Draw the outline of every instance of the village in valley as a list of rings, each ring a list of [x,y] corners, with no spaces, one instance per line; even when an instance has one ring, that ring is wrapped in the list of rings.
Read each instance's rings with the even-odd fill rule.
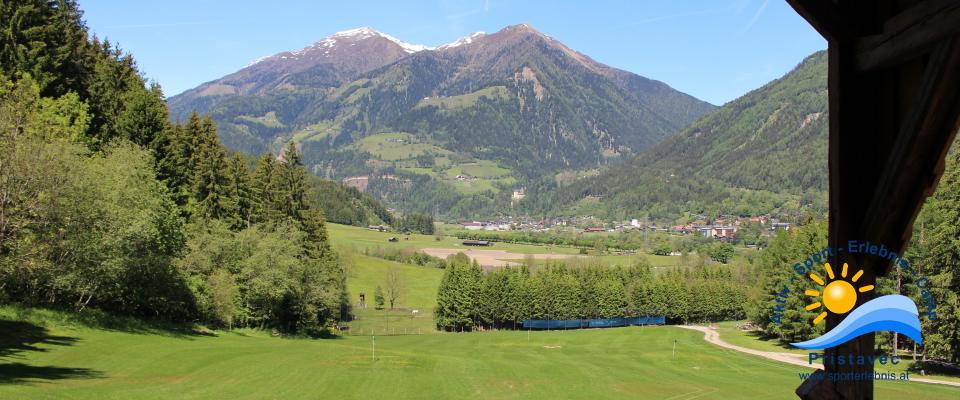
[[[712,219],[703,215],[695,215],[690,223],[675,225],[662,225],[638,219],[632,219],[628,221],[617,221],[603,222],[591,217],[564,217],[537,219],[507,217],[482,221],[462,221],[457,223],[457,228],[469,231],[511,231],[553,233],[565,232],[570,233],[588,233],[656,232],[680,235],[697,235],[718,240],[733,240],[741,227],[752,224],[761,226],[765,234],[772,235],[777,231],[790,229],[791,224],[769,216],[761,216],[739,217],[725,216]]]

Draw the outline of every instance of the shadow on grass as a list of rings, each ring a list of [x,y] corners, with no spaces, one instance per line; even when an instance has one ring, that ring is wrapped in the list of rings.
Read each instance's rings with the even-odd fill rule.
[[[48,308],[38,308],[18,306],[11,306],[6,309],[2,317],[42,326],[81,326],[104,330],[135,334],[155,335],[180,338],[192,338],[200,336],[216,336],[216,334],[196,327],[191,324],[154,319],[146,319],[129,316],[115,315],[93,308],[86,309],[81,312]],[[1,332],[4,327],[0,327]]]
[[[46,328],[29,323],[20,321],[16,321],[0,320],[0,357],[11,357],[25,351],[48,351],[48,349],[36,347],[41,344],[68,346],[76,342],[79,339],[71,337],[50,335]]]
[[[18,321],[0,320],[0,359],[21,358],[21,353],[28,352],[44,352],[49,351],[49,346],[70,346],[77,342],[77,338],[72,337],[51,335],[46,328],[26,322]],[[24,383],[37,380],[51,380],[85,378],[95,378],[103,375],[98,371],[85,368],[74,368],[50,366],[35,366],[17,362],[11,363],[0,363],[0,384],[7,384]]]
[[[11,363],[7,364],[0,364],[0,384],[21,384],[41,380],[86,379],[98,378],[102,376],[101,372],[85,368],[76,368],[45,366],[34,366],[21,363]]]

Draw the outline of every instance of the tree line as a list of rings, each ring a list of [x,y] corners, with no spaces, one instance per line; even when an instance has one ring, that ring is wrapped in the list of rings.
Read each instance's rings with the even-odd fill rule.
[[[430,235],[434,234],[434,219],[432,215],[423,213],[410,213],[395,220],[397,224],[394,228],[405,232],[410,231],[420,233],[426,235]]]
[[[741,318],[743,291],[730,269],[724,266],[713,266],[688,269],[675,269],[655,274],[649,264],[641,263],[628,267],[606,267],[598,265],[573,266],[561,262],[551,261],[542,266],[503,267],[485,273],[476,262],[471,262],[464,253],[450,256],[439,288],[434,316],[438,329],[453,331],[471,330],[480,328],[515,329],[526,319],[564,320],[663,315],[671,322],[712,321]]]
[[[376,246],[374,247],[366,247],[361,250],[362,254],[366,256],[374,257],[405,264],[421,266],[428,266],[442,269],[447,267],[447,260],[443,258],[432,256],[424,252],[411,248],[403,247],[405,248],[387,247]],[[355,249],[347,248],[341,248],[340,252],[347,251],[355,251]]]
[[[328,243],[325,218],[317,201],[296,147],[291,142],[283,158],[263,154],[252,171],[245,156],[226,152],[212,119],[194,113],[184,122],[171,123],[161,89],[142,78],[132,58],[106,41],[90,37],[73,0],[5,2],[0,8],[0,176],[0,301],[14,301],[31,306],[54,306],[78,310],[93,306],[112,312],[226,326],[256,326],[317,334],[349,316],[343,264]]]

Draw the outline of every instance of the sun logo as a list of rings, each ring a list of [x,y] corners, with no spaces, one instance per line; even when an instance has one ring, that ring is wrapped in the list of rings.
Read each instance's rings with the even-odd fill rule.
[[[852,283],[856,283],[863,273],[862,269],[852,276],[850,283],[841,278],[847,278],[848,264],[844,263],[841,270],[840,279],[836,278],[830,263],[824,263],[825,268],[831,282],[824,287],[825,283],[823,279],[814,272],[809,273],[809,278],[823,288],[822,295],[820,291],[807,289],[804,293],[812,297],[821,297],[821,301],[815,302],[805,307],[808,312],[824,307],[829,311],[835,314],[844,314],[853,309],[857,301],[857,293],[864,293],[874,289],[874,285],[866,285],[855,289]],[[819,324],[828,315],[827,311],[823,311],[811,322],[815,325]]]

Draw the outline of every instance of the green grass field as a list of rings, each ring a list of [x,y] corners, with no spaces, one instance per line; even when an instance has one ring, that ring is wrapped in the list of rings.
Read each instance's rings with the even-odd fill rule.
[[[323,121],[307,126],[293,134],[291,140],[296,142],[317,141],[323,139],[329,135],[333,126],[332,121]]]
[[[349,334],[358,335],[381,334],[410,334],[414,333],[427,334],[436,333],[432,312],[436,305],[436,293],[444,271],[431,267],[413,266],[361,255],[354,255],[348,275],[348,289],[357,319],[350,322]],[[395,305],[396,308],[413,309],[419,310],[415,315],[412,311],[395,312],[375,309],[374,292],[378,285],[384,286],[386,272],[390,267],[399,268],[406,290]],[[366,293],[367,308],[360,308],[357,303],[360,292]]]
[[[271,111],[264,114],[266,115],[256,117],[252,116],[239,116],[238,119],[242,120],[249,123],[258,124],[268,128],[283,128],[286,126],[282,123],[281,123],[277,117],[275,112]]]
[[[333,244],[339,248],[350,247],[358,251],[371,248],[423,249],[428,248],[459,249],[467,250],[469,248],[462,245],[462,240],[449,236],[443,236],[438,241],[436,236],[413,234],[406,236],[400,235],[395,232],[377,232],[365,228],[329,223],[328,228]],[[525,254],[558,254],[577,255],[581,249],[574,247],[504,243],[496,243],[490,249],[504,250],[517,254],[515,258],[511,257],[510,260],[523,260]],[[607,265],[630,265],[642,258],[648,261],[655,267],[668,267],[675,266],[681,261],[679,257],[641,254],[637,255],[607,255],[591,258]],[[388,237],[401,237],[400,241],[394,243],[388,242]]]
[[[549,332],[497,332],[376,337],[376,361],[372,360],[371,337],[357,336],[323,340],[272,337],[255,331],[223,333],[214,336],[169,334],[164,332],[109,330],[62,323],[50,323],[44,315],[23,317],[9,307],[0,309],[5,331],[0,369],[0,399],[204,399],[215,398],[248,399],[302,399],[311,398],[372,399],[477,398],[582,399],[631,398],[670,399],[790,399],[804,369],[741,354],[706,344],[699,332],[665,327]],[[957,399],[960,389],[909,382],[878,382],[877,399]],[[674,340],[678,351],[672,355]]]
[[[379,156],[382,160],[389,161],[397,161],[410,159],[430,151],[439,154],[445,154],[449,152],[432,144],[418,142],[411,134],[398,132],[392,133],[382,133],[364,137],[358,144],[359,148],[365,151]]]

